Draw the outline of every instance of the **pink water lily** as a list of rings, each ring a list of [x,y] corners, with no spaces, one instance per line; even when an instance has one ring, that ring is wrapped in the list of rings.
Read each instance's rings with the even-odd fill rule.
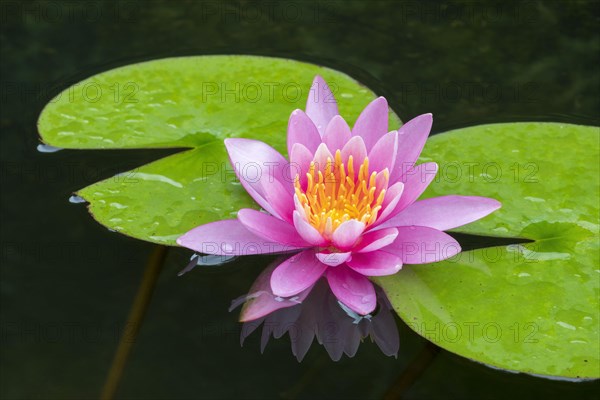
[[[395,274],[403,265],[436,262],[454,256],[461,251],[459,243],[443,231],[463,225],[484,217],[500,207],[500,202],[489,198],[451,195],[416,201],[433,179],[437,171],[437,164],[432,162],[415,165],[432,126],[432,114],[423,114],[409,121],[398,130],[388,132],[388,104],[383,96],[373,100],[361,113],[352,129],[340,115],[331,91],[323,79],[317,75],[312,85],[305,111],[295,109],[290,116],[287,135],[289,161],[269,145],[259,141],[239,138],[224,140],[231,162],[242,185],[265,212],[248,209],[238,210],[237,219],[219,221],[197,227],[180,237],[177,242],[182,246],[204,253],[220,255],[239,255],[294,252],[272,272],[270,283],[273,294],[282,298],[304,298],[318,280],[324,275],[335,297],[349,308],[362,315],[371,313],[377,305],[375,290],[368,277]]]

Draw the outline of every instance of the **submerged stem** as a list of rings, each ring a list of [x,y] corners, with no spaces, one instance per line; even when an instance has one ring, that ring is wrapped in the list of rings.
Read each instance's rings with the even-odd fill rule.
[[[109,400],[113,399],[119,384],[130,353],[142,323],[146,311],[150,302],[157,280],[167,255],[168,247],[160,245],[155,247],[147,262],[140,286],[137,292],[121,337],[105,383],[100,398],[103,400]]]
[[[428,341],[420,352],[411,362],[405,370],[400,375],[388,390],[384,396],[384,400],[400,399],[405,393],[419,378],[433,361],[441,348],[433,343]]]

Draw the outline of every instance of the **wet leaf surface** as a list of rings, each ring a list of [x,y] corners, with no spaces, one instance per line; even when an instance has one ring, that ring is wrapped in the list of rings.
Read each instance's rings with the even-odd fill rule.
[[[441,263],[405,266],[397,275],[376,280],[384,287],[398,314],[418,333],[449,351],[498,368],[535,374],[576,378],[597,378],[600,367],[598,341],[599,244],[598,229],[598,193],[599,187],[598,128],[554,123],[511,123],[470,127],[434,136],[427,143],[422,160],[440,162],[440,179],[431,185],[424,197],[430,197],[452,193],[492,197],[501,200],[503,207],[484,219],[456,230],[464,233],[526,238],[533,242],[467,251]]]
[[[74,149],[193,148],[91,185],[76,193],[90,203],[89,209],[96,220],[111,229],[139,239],[173,246],[177,237],[196,226],[217,220],[233,217],[239,208],[257,207],[236,180],[222,141],[229,137],[253,138],[269,143],[284,154],[288,117],[294,109],[304,108],[314,75],[322,75],[331,87],[338,102],[340,113],[351,123],[375,96],[373,92],[343,73],[315,65],[286,59],[245,56],[199,56],[164,59],[122,67],[93,76],[65,90],[49,103],[40,116],[38,127],[43,140],[47,145]],[[394,114],[390,113],[391,126],[399,126],[400,122]]]

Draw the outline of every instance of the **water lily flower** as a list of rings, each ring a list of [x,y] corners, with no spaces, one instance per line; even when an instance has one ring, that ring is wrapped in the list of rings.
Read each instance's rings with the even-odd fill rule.
[[[375,287],[378,306],[373,315],[361,316],[346,307],[333,294],[324,278],[320,278],[309,293],[301,298],[284,299],[274,295],[271,288],[270,279],[279,262],[275,262],[263,271],[253,284],[249,294],[233,301],[230,311],[243,303],[241,318],[245,322],[242,327],[241,340],[242,345],[247,337],[262,325],[261,352],[263,352],[271,336],[278,339],[287,333],[290,337],[292,352],[299,362],[303,359],[315,339],[323,346],[334,361],[338,361],[345,353],[349,358],[355,355],[361,342],[368,337],[379,346],[383,353],[389,356],[397,356],[399,345],[399,336],[391,305],[381,288]]]
[[[489,198],[451,195],[416,201],[433,179],[437,170],[437,163],[431,162],[415,165],[431,129],[432,114],[423,114],[409,121],[398,130],[388,131],[388,104],[383,96],[373,100],[362,112],[351,129],[340,114],[332,93],[323,79],[317,75],[310,90],[305,112],[296,109],[290,116],[287,135],[288,160],[271,146],[260,141],[241,138],[226,139],[225,143],[231,162],[242,185],[265,212],[249,209],[238,210],[237,219],[223,220],[196,227],[179,238],[178,244],[202,253],[218,255],[242,255],[293,252],[291,256],[279,264],[270,277],[270,284],[273,294],[282,298],[305,297],[321,276],[325,278],[337,299],[350,309],[361,315],[372,313],[377,303],[375,289],[368,277],[395,274],[403,265],[436,262],[454,256],[461,251],[459,243],[443,231],[480,219],[500,207],[500,202]]]

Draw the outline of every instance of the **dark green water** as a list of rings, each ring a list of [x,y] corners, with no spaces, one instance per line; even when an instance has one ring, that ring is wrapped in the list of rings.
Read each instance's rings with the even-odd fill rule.
[[[441,3],[406,1],[292,1],[277,3],[198,1],[4,1],[0,2],[2,64],[1,69],[0,154],[2,158],[1,278],[1,342],[0,397],[10,399],[93,399],[99,395],[152,245],[112,233],[93,221],[83,206],[67,203],[70,193],[98,180],[158,158],[167,151],[64,151],[54,154],[38,154],[35,122],[42,107],[52,96],[78,80],[113,67],[167,56],[238,53],[288,57],[319,63],[347,72],[384,96],[403,121],[429,111],[435,115],[434,133],[481,123],[535,120],[599,125],[599,3],[590,1],[457,2]],[[375,345],[364,342],[355,358],[332,363],[322,347],[315,344],[301,364],[292,356],[287,338],[270,342],[264,355],[259,353],[259,335],[253,335],[240,350],[237,314],[227,312],[230,300],[245,293],[267,260],[253,256],[219,268],[196,270],[178,279],[177,273],[186,263],[191,253],[176,248],[170,251],[116,397],[143,399],[188,398],[380,398],[391,388],[426,343],[400,322],[400,353],[398,359],[384,357]],[[493,370],[442,350],[404,392],[405,399],[470,399],[593,398],[599,384],[556,382]]]

